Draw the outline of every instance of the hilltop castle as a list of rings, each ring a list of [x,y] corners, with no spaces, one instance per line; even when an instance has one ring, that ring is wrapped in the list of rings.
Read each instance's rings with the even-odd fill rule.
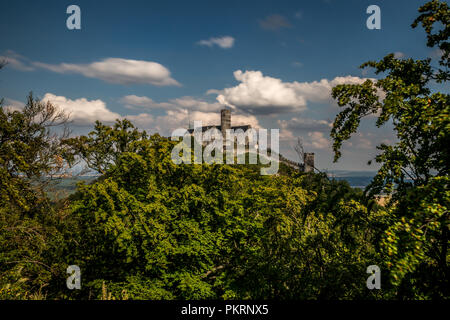
[[[231,110],[227,109],[221,109],[221,121],[220,125],[210,125],[201,127],[201,132],[203,133],[211,129],[215,128],[221,132],[223,136],[225,136],[226,130],[229,129],[236,131],[241,130],[245,132],[253,127],[250,124],[237,126],[231,126]],[[304,153],[304,163],[298,163],[285,158],[280,155],[280,161],[289,166],[300,170],[304,172],[314,172],[315,153]],[[190,128],[188,130],[189,134],[194,135],[194,129]]]
[[[221,124],[219,125],[214,125],[202,126],[200,131],[204,132],[210,129],[215,128],[222,132],[222,133],[225,137],[226,130],[229,129],[237,131],[235,130],[241,130],[245,132],[253,127],[250,126],[252,125],[231,126],[231,110],[227,109],[222,109],[221,112]],[[194,130],[195,129],[188,129],[189,134],[193,134]]]

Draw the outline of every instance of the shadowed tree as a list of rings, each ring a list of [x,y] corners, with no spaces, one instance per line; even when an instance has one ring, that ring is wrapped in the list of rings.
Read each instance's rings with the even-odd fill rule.
[[[379,128],[388,122],[392,122],[398,142],[391,144],[384,143],[376,148],[382,152],[374,159],[382,166],[365,192],[372,196],[382,192],[390,194],[388,226],[381,244],[386,254],[386,266],[391,272],[391,281],[398,286],[398,295],[408,297],[448,297],[449,290],[449,217],[450,195],[449,191],[450,143],[450,94],[432,91],[433,83],[446,83],[449,79],[448,71],[450,48],[448,40],[450,33],[450,10],[446,3],[435,0],[427,3],[419,8],[420,16],[411,24],[414,29],[421,23],[427,35],[427,46],[439,50],[440,56],[436,65],[434,59],[415,60],[411,58],[398,59],[391,53],[379,61],[370,61],[363,64],[360,68],[373,67],[376,75],[381,74],[386,76],[375,81],[369,80],[357,85],[339,85],[333,88],[332,96],[344,110],[336,116],[331,133],[336,162],[341,155],[340,149],[344,141],[348,140],[358,129],[361,119],[372,114],[379,114],[376,124]]]
[[[61,231],[66,220],[59,209],[52,203],[45,191],[45,187],[52,175],[60,173],[63,168],[64,147],[61,143],[61,139],[69,134],[65,126],[68,120],[67,115],[49,102],[45,103],[33,97],[31,92],[25,105],[20,111],[0,105],[0,275],[0,298],[12,299],[44,298],[43,289],[54,279],[61,276],[63,270],[61,249],[65,246]]]

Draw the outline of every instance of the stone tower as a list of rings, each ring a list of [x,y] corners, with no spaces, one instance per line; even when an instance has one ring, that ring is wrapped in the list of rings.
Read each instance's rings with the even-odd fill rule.
[[[223,136],[225,136],[226,132],[227,129],[231,129],[231,110],[227,109],[222,109],[221,112],[221,131]]]
[[[304,156],[304,172],[314,172],[314,162],[315,154],[313,153],[305,153]]]

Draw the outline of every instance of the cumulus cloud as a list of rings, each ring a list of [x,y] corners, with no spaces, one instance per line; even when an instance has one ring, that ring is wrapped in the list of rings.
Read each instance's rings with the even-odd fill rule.
[[[395,52],[394,54],[394,58],[399,59],[403,58],[405,55],[403,52]]]
[[[308,140],[305,141],[305,145],[306,147],[310,147],[314,149],[325,149],[329,148],[331,144],[329,139],[324,136],[326,135],[322,132],[315,131],[313,132],[309,132],[308,135]]]
[[[444,52],[443,50],[439,48],[437,48],[433,49],[429,54],[429,57],[435,59],[441,59],[443,56]]]
[[[265,76],[259,71],[249,71],[243,72],[237,69],[234,74],[235,79],[241,83],[233,88],[226,88],[217,96],[217,100],[221,103],[231,107],[240,109],[246,112],[254,114],[265,114],[277,112],[276,109],[280,112],[285,112],[303,109],[306,105],[306,101],[293,87],[293,83],[287,83],[283,82],[279,79]]]
[[[131,109],[137,109],[141,108],[150,109],[157,109],[159,108],[164,109],[172,107],[172,104],[168,103],[159,103],[150,98],[145,96],[128,95],[121,98],[120,102],[124,103],[126,108]]]
[[[99,99],[95,100],[88,100],[85,98],[81,98],[72,100],[63,96],[57,96],[51,93],[46,93],[41,101],[46,102],[48,101],[60,108],[70,115],[70,119],[73,120],[74,124],[81,125],[86,125],[91,124],[98,120],[102,122],[113,122],[117,119],[121,118],[120,114],[110,111],[106,106],[105,102]]]
[[[304,146],[308,150],[329,150],[331,146],[331,140],[328,136],[328,133],[320,131],[306,131],[300,134],[295,134],[291,131],[282,129],[280,132],[280,140],[288,143],[293,150],[294,144],[300,137]]]
[[[325,120],[319,120],[307,118],[299,118],[295,117],[288,120],[278,120],[278,123],[281,129],[296,130],[319,131],[329,131],[332,126],[332,122]]]
[[[220,110],[222,106],[218,103],[211,103],[198,99],[188,96],[183,97],[169,100],[174,106],[175,108],[180,109],[185,109],[197,111],[209,112],[213,111],[216,112]]]
[[[311,132],[320,132],[328,134],[330,131],[332,126],[332,122],[325,120],[319,120],[307,118],[299,118],[295,117],[288,120],[278,120],[277,122],[280,129],[280,138],[283,140],[295,140],[299,137],[303,137],[307,136]],[[318,137],[317,133],[314,137]]]
[[[226,36],[222,37],[212,37],[207,40],[202,40],[198,42],[199,45],[208,46],[208,47],[212,47],[215,45],[224,49],[228,49],[233,47],[235,40],[233,37],[229,36]]]
[[[367,78],[363,78],[351,76],[346,76],[342,77],[335,77],[333,80],[323,79],[319,81],[307,82],[293,82],[293,85],[296,90],[309,101],[313,102],[317,102],[324,101],[331,99],[331,92],[333,87],[342,84],[360,84],[367,80]]]
[[[373,149],[374,147],[374,143],[373,145],[374,140],[380,140],[379,137],[375,136],[369,132],[365,133],[366,132],[357,132],[351,137],[350,142],[354,146],[358,149]]]
[[[219,109],[212,110],[202,106],[194,108],[195,100],[191,100],[186,97],[176,99],[172,99],[170,103],[157,103],[147,97],[142,97],[130,95],[121,99],[136,104],[140,104],[145,110],[150,105],[164,106],[165,114],[159,116],[155,116],[149,112],[142,112],[136,115],[122,115],[108,109],[106,103],[100,99],[94,100],[89,100],[85,98],[71,99],[62,96],[58,96],[51,93],[46,93],[41,101],[46,102],[48,101],[54,104],[69,114],[73,124],[82,126],[91,125],[97,120],[109,124],[113,123],[117,119],[121,119],[126,118],[133,122],[138,128],[147,130],[150,133],[160,133],[161,135],[170,136],[171,132],[178,128],[188,128],[190,123],[197,120],[201,120],[204,125],[220,125],[220,116]],[[233,114],[232,119],[232,125],[240,125],[249,124],[256,128],[260,128],[257,118],[252,115],[247,115]],[[23,107],[23,104],[18,101],[8,100],[8,106]],[[218,107],[218,103],[213,105]]]
[[[25,105],[23,102],[17,100],[6,98],[3,107],[8,109],[10,111],[21,111]]]
[[[279,14],[274,14],[270,15],[264,19],[260,20],[259,23],[260,27],[266,30],[276,31],[285,28],[291,28],[292,26],[288,19],[283,16]]]
[[[178,128],[188,128],[195,121],[202,121],[202,125],[220,125],[220,104],[214,104],[214,110],[211,109],[209,104],[203,101],[204,106],[195,104],[195,100],[186,99],[191,97],[189,97],[174,99],[170,100],[170,107],[166,107],[166,114],[155,117],[149,117],[147,113],[142,113],[138,115],[130,115],[125,117],[136,123],[139,127],[147,129],[150,132],[159,132],[168,136],[174,130]],[[255,128],[261,127],[256,117],[252,115],[233,114],[231,118],[232,119],[231,126],[245,125],[249,124]],[[126,100],[130,101],[134,99],[138,101],[140,97],[142,101],[150,102],[146,99],[150,99],[154,103],[149,97],[125,96],[122,101]],[[143,107],[147,108],[148,104]],[[160,103],[156,105],[162,105]]]
[[[140,108],[152,110],[153,109],[180,110],[198,111],[207,112],[218,112],[221,108],[220,104],[216,102],[214,103],[210,103],[206,101],[192,97],[186,96],[179,98],[171,99],[167,102],[156,102],[152,99],[145,96],[128,95],[123,97],[120,101],[125,104],[125,108],[134,109]]]
[[[217,97],[217,101],[222,104],[241,111],[252,114],[275,114],[301,111],[305,109],[308,101],[315,102],[331,100],[331,91],[334,86],[340,84],[358,84],[364,82],[366,79],[351,76],[341,77],[337,77],[333,80],[323,79],[319,81],[307,82],[283,82],[281,79],[265,76],[259,71],[246,71],[236,70],[234,74],[235,79],[241,83],[237,86],[223,89]]]
[[[137,127],[141,129],[149,130],[150,133],[154,133],[159,132],[157,133],[163,134],[163,132],[159,131],[155,128],[155,118],[152,114],[146,113],[141,113],[137,115],[129,115],[122,117],[129,120]]]
[[[49,64],[38,62],[32,63],[36,67],[59,73],[75,73],[84,75],[86,77],[99,79],[110,83],[129,84],[150,84],[158,86],[180,85],[176,80],[172,78],[169,69],[158,63],[149,61],[115,58],[106,58],[106,59],[88,64],[73,64],[69,63],[53,64]]]
[[[80,98],[72,100],[63,96],[59,96],[47,92],[41,100],[44,103],[49,102],[53,104],[70,116],[72,123],[76,125],[87,125],[92,124],[97,120],[107,123],[113,122],[117,119],[123,118],[120,114],[110,111],[102,100],[99,99],[95,100],[89,100],[85,98]],[[26,104],[20,101],[11,99],[5,99],[4,107],[12,111],[21,111]]]
[[[207,96],[208,95],[213,94],[217,94],[217,95],[222,93],[222,91],[217,89],[210,89],[206,91]]]

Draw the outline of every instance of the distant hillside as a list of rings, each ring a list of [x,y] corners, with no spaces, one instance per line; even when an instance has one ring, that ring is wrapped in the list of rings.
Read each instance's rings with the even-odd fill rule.
[[[68,196],[76,191],[77,183],[84,181],[85,183],[89,183],[99,177],[96,176],[77,176],[73,177],[65,177],[57,178],[51,181],[50,185],[46,188],[49,195],[52,199],[60,199]]]

